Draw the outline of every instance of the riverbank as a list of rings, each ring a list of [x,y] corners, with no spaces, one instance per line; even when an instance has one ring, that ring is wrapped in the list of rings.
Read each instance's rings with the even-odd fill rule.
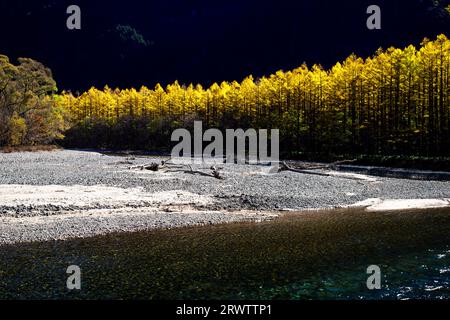
[[[346,207],[354,205],[365,206],[382,206],[383,210],[398,209],[441,207],[447,206],[450,198],[450,181],[411,180],[383,177],[344,171],[310,170],[314,173],[327,173],[327,175],[303,174],[287,171],[276,173],[268,166],[258,166],[225,164],[218,166],[222,180],[208,175],[193,174],[188,170],[140,170],[143,165],[154,162],[159,164],[165,157],[107,155],[95,152],[63,150],[62,151],[0,154],[0,244],[34,241],[58,240],[99,235],[114,232],[136,231],[160,228],[173,228],[183,226],[216,224],[243,221],[262,221],[271,220],[285,212]],[[210,168],[204,165],[192,165],[192,171],[210,172]]]

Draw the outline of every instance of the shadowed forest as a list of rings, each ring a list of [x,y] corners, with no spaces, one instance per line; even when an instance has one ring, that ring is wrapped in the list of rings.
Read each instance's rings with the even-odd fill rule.
[[[192,129],[194,120],[202,120],[205,128],[232,128],[279,129],[282,155],[292,157],[302,154],[331,155],[387,155],[450,156],[450,105],[449,100],[450,42],[444,34],[432,41],[425,39],[420,48],[413,47],[380,49],[369,58],[363,58],[353,55],[327,70],[318,65],[309,67],[305,64],[292,71],[279,71],[274,74],[257,79],[250,76],[241,81],[215,83],[208,88],[195,84],[184,85],[176,82],[165,87],[158,84],[153,90],[146,87],[135,89],[92,88],[81,94],[65,92],[56,95],[56,87],[48,69],[33,60],[23,58],[16,67],[3,55],[0,60],[0,146],[43,143],[58,140],[63,146],[160,151],[169,150],[172,145],[170,139],[172,131],[178,128]]]

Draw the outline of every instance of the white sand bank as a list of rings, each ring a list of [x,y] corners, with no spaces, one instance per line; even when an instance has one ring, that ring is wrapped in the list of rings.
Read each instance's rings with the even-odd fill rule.
[[[372,198],[354,204],[350,207],[366,207],[366,211],[384,211],[397,210],[418,209],[437,208],[450,207],[450,199],[388,199]]]

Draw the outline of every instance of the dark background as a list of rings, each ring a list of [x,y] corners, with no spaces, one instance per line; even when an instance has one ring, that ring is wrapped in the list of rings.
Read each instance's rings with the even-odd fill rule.
[[[450,1],[418,0],[374,0],[366,1],[298,0],[294,1],[274,0],[212,0],[128,1],[32,0],[0,0],[0,54],[6,54],[13,60],[19,57],[30,57],[40,61],[52,69],[59,88],[73,91],[86,89],[92,86],[102,87],[107,84],[112,87],[138,87],[145,85],[152,87],[158,82],[165,85],[177,79],[182,83],[200,83],[206,86],[216,81],[229,80],[241,80],[250,73],[257,77],[269,74],[279,69],[292,69],[305,62],[309,65],[320,63],[326,67],[344,59],[353,52],[363,57],[371,56],[378,47],[418,45],[424,37],[434,38],[439,33],[447,34],[450,29],[450,16],[444,9]],[[71,4],[80,5],[82,12],[82,31],[71,31],[66,28],[66,8]],[[373,3],[382,7],[382,30],[371,31],[366,28],[366,8]],[[121,31],[119,26],[129,26],[144,38],[143,42],[129,33]]]

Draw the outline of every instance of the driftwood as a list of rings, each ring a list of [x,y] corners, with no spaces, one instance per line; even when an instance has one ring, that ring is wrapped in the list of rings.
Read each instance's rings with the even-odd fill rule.
[[[297,164],[297,165],[295,169],[310,170],[327,169],[331,169],[335,170],[336,169],[338,165],[349,164],[356,162],[358,160],[354,159],[356,160],[344,160],[335,162],[328,164],[306,164],[308,163],[302,164]],[[281,165],[291,169],[293,169],[292,168],[288,166],[284,161]]]
[[[198,175],[215,178],[221,180],[225,179],[223,175],[219,172],[224,168],[217,168],[213,166],[208,169],[206,168],[201,168],[201,170],[194,170],[190,164],[181,164],[179,165],[169,162],[173,159],[162,160],[160,164],[154,162],[147,164],[137,166],[129,167],[130,170],[147,170],[155,172],[165,170],[162,172],[180,172],[188,174]],[[296,168],[291,167],[285,162],[281,162],[277,172],[288,171],[303,174],[307,174],[320,176],[335,177],[354,180],[366,180],[356,176],[344,176],[346,175],[339,176],[323,171],[312,171],[315,170],[335,170],[338,165],[355,162],[357,160],[342,160],[344,161],[339,161],[329,164],[324,164],[316,165],[306,164],[300,165]],[[210,170],[210,172],[200,171],[202,170]]]
[[[156,163],[149,163],[151,164],[147,164],[135,166],[129,167],[130,170],[134,170],[138,169],[139,170],[143,170],[158,171],[163,168],[163,166]]]
[[[196,174],[204,176],[211,177],[221,180],[222,180],[226,179],[220,174],[219,170],[218,170],[213,167],[209,168],[213,171],[210,173],[205,172],[198,170],[194,170],[189,164],[189,170],[184,170],[170,171],[173,172],[181,172],[189,174]]]
[[[163,172],[180,172],[190,174],[196,174],[204,176],[211,177],[221,180],[225,178],[218,172],[223,168],[210,167],[211,173],[206,172],[198,170],[194,170],[191,165],[187,164],[188,165],[178,165],[170,163],[171,159],[161,161],[161,164],[155,163],[153,162],[149,164],[139,165],[140,166],[129,167],[130,170],[147,170],[156,172],[162,170],[166,170]],[[187,166],[189,170],[186,169]]]
[[[154,162],[147,164],[140,165],[131,167],[128,168],[131,170],[137,170],[135,169],[144,170],[155,171],[155,172],[165,168],[170,165],[172,165],[168,162],[171,160],[170,158],[166,160],[162,160],[160,164]]]
[[[354,162],[357,160],[343,160],[345,161],[340,161],[330,164],[326,164],[318,166],[312,166],[304,167],[299,169],[297,168],[293,168],[286,163],[287,162],[282,162],[278,170],[278,172],[288,171],[297,173],[314,175],[330,177],[336,177],[345,179],[356,180],[366,180],[357,176],[346,176],[344,175],[340,176],[325,172],[311,171],[312,170],[326,169],[330,170],[335,169],[337,165]]]

